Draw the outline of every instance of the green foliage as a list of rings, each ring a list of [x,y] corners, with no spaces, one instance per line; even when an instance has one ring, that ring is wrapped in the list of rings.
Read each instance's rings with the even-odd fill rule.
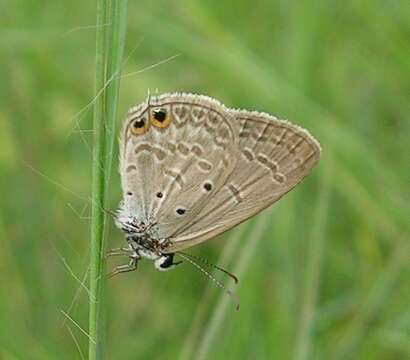
[[[149,262],[141,262],[138,271],[109,280],[106,297],[107,316],[106,359],[210,358],[215,359],[386,359],[410,357],[410,261],[410,194],[409,139],[410,49],[408,37],[410,10],[407,1],[382,2],[278,1],[146,1],[130,2],[123,74],[134,73],[122,79],[118,112],[123,119],[128,107],[142,101],[149,90],[198,92],[218,98],[227,105],[269,112],[307,127],[322,143],[323,159],[310,177],[272,208],[220,238],[192,250],[215,263],[222,253],[229,269],[241,275],[237,291],[241,299],[241,310],[236,313],[229,297],[207,285],[207,279],[186,264],[173,271],[159,274]],[[86,357],[88,338],[78,327],[88,332],[88,286],[91,178],[92,158],[92,101],[94,97],[96,7],[94,2],[5,1],[0,12],[0,178],[2,191],[0,206],[0,359],[72,359]],[[114,209],[121,197],[119,178],[116,172],[111,177],[108,202]],[[125,241],[110,219],[107,230],[108,247],[119,247]],[[115,145],[113,169],[117,167],[117,149]]]

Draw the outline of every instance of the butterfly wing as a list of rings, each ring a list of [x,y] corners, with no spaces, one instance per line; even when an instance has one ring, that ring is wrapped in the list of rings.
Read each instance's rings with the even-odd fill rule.
[[[183,227],[179,228],[172,235],[172,243],[167,251],[171,252],[183,249],[205,241],[229,229],[261,211],[275,202],[294,187],[307,175],[318,161],[320,156],[320,145],[307,131],[286,121],[279,120],[267,114],[235,110],[229,110],[235,125],[238,129],[238,148],[235,152],[235,168],[228,176],[223,186],[210,198],[197,217]]]
[[[157,223],[157,235],[161,238],[165,238],[190,223],[199,215],[209,199],[221,188],[235,167],[236,158],[234,154],[238,148],[238,134],[232,116],[226,108],[217,101],[207,97],[187,94],[166,94],[158,97],[151,97],[144,103],[130,110],[122,131],[120,158],[120,170],[124,195],[124,206],[129,214],[146,223]],[[162,111],[163,122],[159,123],[152,115]]]

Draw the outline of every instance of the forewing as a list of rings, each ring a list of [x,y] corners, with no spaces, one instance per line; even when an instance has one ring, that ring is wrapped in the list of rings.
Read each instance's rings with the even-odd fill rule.
[[[143,104],[130,111],[122,133],[123,141],[121,155],[121,171],[125,206],[142,221],[157,223],[158,236],[162,238],[168,237],[195,219],[209,200],[223,185],[235,167],[236,158],[234,155],[238,146],[238,134],[232,118],[232,114],[218,102],[208,97],[186,94],[166,94],[159,97],[152,97]],[[148,130],[142,135],[134,135],[130,129],[136,121],[152,117],[153,111],[164,110],[170,117],[169,125],[163,128],[155,126],[151,122]]]
[[[320,145],[307,131],[286,121],[276,119],[268,114],[235,110],[230,110],[234,123],[238,130],[239,146],[234,155],[236,160],[234,169],[227,178],[225,183],[206,204],[199,215],[190,223],[173,234],[172,244],[169,248],[170,252],[183,249],[202,242],[223,232],[249,218],[274,203],[295,186],[309,173],[320,157]]]

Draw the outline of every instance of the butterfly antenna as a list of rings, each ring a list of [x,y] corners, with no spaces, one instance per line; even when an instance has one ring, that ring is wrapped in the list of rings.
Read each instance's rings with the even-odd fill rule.
[[[197,263],[190,257],[193,255],[189,255],[178,251],[177,254],[187,261],[204,274],[211,280],[212,280],[215,285],[225,291],[227,295],[229,295],[233,300],[235,304],[235,309],[238,311],[240,307],[240,303],[239,298],[236,293],[235,293],[228,289],[218,280],[214,277],[207,271],[201,266]]]
[[[180,254],[181,254],[201,262],[212,268],[220,271],[224,273],[230,277],[234,280],[235,284],[238,284],[239,280],[237,276],[227,270],[224,269],[216,265],[211,263],[205,259],[202,258],[194,255],[178,251],[175,253]]]

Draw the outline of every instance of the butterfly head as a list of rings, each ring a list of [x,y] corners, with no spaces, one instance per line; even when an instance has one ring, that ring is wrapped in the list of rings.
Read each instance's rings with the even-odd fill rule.
[[[171,269],[181,262],[173,262],[174,254],[166,251],[170,243],[169,239],[160,239],[157,234],[156,222],[150,222],[146,223],[140,220],[135,216],[130,214],[121,203],[118,212],[111,212],[115,220],[116,225],[124,232],[128,246],[127,248],[113,250],[107,254],[107,256],[116,255],[124,255],[130,257],[130,264],[118,267],[121,272],[131,271],[136,269],[137,263],[142,257],[153,261],[155,266],[158,270],[163,271]]]

